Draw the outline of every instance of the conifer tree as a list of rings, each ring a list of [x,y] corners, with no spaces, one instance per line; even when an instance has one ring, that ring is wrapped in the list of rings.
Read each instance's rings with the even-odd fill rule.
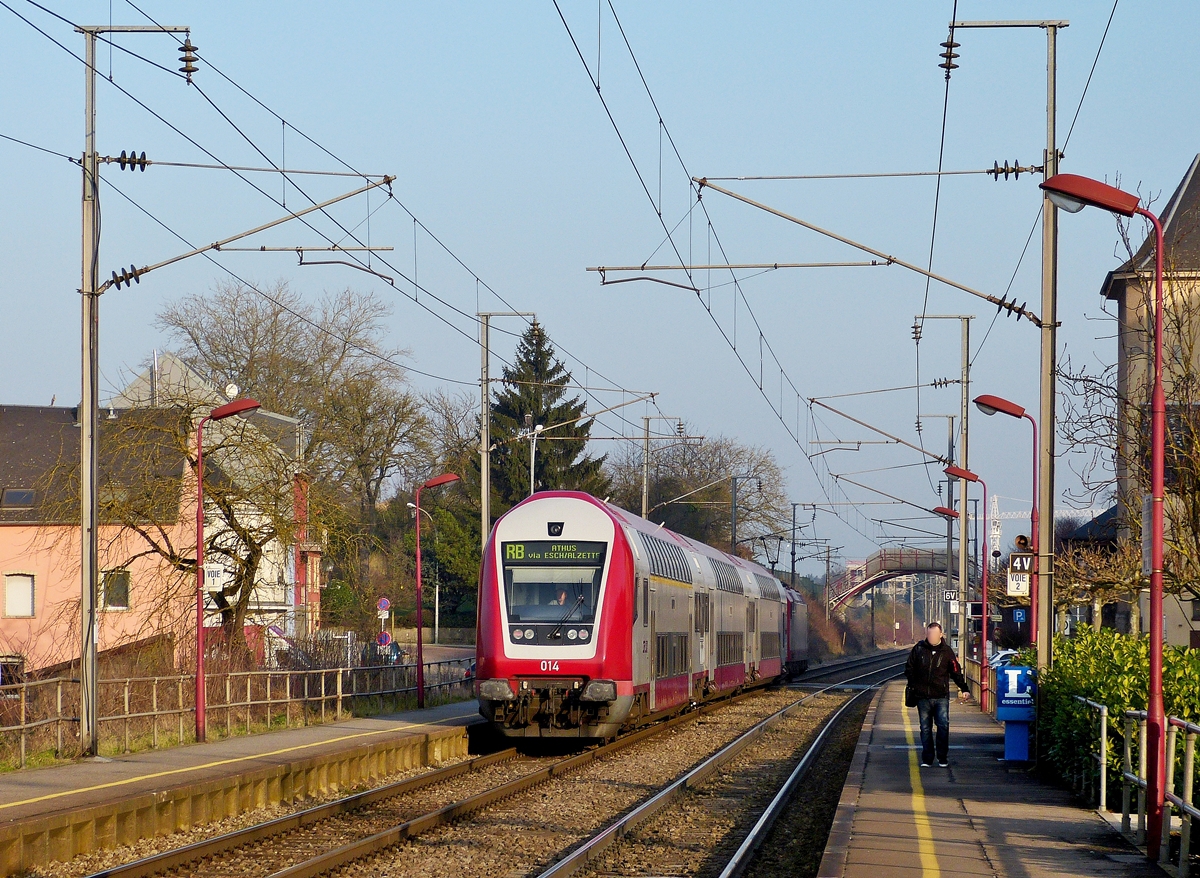
[[[580,419],[587,407],[581,397],[568,395],[571,374],[558,358],[543,328],[535,320],[519,340],[513,365],[504,367],[500,387],[492,401],[492,437],[496,446],[492,454],[493,513],[499,515],[530,494],[529,468],[531,444],[526,438],[526,415],[530,415],[532,424],[546,427],[537,440],[534,483],[536,490],[580,490],[604,496],[608,488],[608,480],[602,470],[605,456],[587,457],[586,446],[593,423],[592,419]]]

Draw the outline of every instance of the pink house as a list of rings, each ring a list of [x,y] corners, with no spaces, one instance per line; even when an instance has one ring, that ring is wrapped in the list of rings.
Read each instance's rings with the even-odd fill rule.
[[[79,428],[74,408],[0,406],[0,675],[7,679],[77,659],[80,652],[80,545],[78,492]],[[102,652],[164,635],[174,644],[176,666],[186,666],[194,653],[195,575],[176,569],[130,527],[105,522],[100,534],[99,648]],[[298,535],[293,546],[276,546],[264,562],[246,622],[255,642],[262,643],[261,632],[271,627],[291,635],[305,635],[318,627],[320,592],[320,546],[307,540],[307,480],[297,473],[293,493]],[[157,449],[156,463],[176,486],[153,517],[156,539],[178,551],[180,559],[195,558],[195,473],[186,455],[177,447]],[[101,502],[105,490],[124,491],[120,463],[105,451],[101,424]],[[219,588],[222,571],[206,563],[206,578],[211,588]],[[220,615],[210,597],[207,602],[209,627],[219,626]],[[127,416],[128,410],[108,410],[112,421]]]

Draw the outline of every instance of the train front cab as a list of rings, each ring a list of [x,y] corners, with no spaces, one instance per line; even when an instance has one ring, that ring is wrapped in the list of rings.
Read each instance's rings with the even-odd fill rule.
[[[481,594],[478,631],[477,686],[481,714],[507,736],[611,738],[618,733],[634,702],[632,664],[633,564],[627,539],[605,507],[589,496],[572,492],[545,492],[517,506],[497,522],[486,549],[481,574]]]

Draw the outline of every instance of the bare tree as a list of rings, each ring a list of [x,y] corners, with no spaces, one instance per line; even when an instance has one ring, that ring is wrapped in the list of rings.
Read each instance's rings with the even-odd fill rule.
[[[720,436],[700,441],[655,440],[652,445],[649,469],[650,518],[697,540],[725,549],[729,547],[732,505],[732,476],[738,476],[738,540],[740,550],[749,557],[765,536],[781,534],[790,526],[790,512],[781,469],[771,450],[745,444]],[[612,502],[633,511],[640,511],[643,475],[642,444],[633,440],[609,453],[605,469],[612,482]]]

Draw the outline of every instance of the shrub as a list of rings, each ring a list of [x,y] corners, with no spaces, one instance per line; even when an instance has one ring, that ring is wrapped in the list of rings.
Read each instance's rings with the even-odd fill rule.
[[[1040,678],[1038,745],[1042,760],[1063,780],[1072,780],[1084,765],[1089,772],[1097,735],[1097,719],[1094,712],[1073,698],[1078,695],[1109,707],[1109,739],[1108,766],[1110,790],[1118,794],[1123,745],[1124,711],[1145,709],[1148,691],[1148,641],[1117,633],[1111,629],[1083,629],[1073,638],[1054,638],[1054,664]],[[1166,714],[1194,722],[1200,717],[1200,651],[1165,646],[1163,666],[1164,707]]]

